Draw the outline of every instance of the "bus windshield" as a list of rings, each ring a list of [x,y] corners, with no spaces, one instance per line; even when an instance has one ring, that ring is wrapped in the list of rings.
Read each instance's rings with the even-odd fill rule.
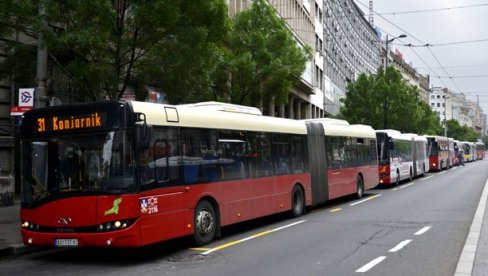
[[[390,139],[386,133],[377,133],[377,145],[379,164],[381,165],[385,165],[390,163]]]
[[[31,204],[73,194],[91,193],[92,194],[123,193],[135,191],[134,172],[134,160],[132,150],[125,131],[109,131],[93,133],[88,135],[81,135],[73,136],[69,135],[48,137],[37,140],[27,140],[23,142],[23,196],[22,200],[24,204]]]
[[[437,156],[439,155],[439,151],[440,151],[438,143],[434,141],[430,141],[429,146],[429,156]]]

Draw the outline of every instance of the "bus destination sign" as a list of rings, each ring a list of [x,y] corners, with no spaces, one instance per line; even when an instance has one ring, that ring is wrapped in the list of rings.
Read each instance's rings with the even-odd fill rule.
[[[37,118],[37,125],[33,128],[39,133],[49,132],[66,131],[86,129],[90,129],[104,127],[106,124],[106,118],[105,114],[97,112],[92,112],[94,113],[76,115],[66,116],[51,116],[41,117]]]

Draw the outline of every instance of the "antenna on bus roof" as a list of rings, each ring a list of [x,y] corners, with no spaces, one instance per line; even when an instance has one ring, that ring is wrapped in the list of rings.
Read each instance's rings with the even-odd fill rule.
[[[238,113],[257,115],[262,115],[262,113],[258,108],[234,104],[225,103],[212,101],[207,101],[209,102],[203,102],[191,104],[188,104],[180,105],[180,107],[196,108],[215,111],[220,111]]]

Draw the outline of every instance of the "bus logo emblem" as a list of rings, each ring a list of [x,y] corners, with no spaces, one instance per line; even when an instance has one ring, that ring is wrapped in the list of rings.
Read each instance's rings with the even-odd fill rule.
[[[58,223],[60,224],[67,225],[71,223],[72,219],[68,217],[61,217],[58,219]]]

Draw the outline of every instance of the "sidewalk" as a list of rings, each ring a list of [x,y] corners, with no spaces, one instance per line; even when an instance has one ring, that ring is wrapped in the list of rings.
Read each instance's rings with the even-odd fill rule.
[[[0,259],[6,257],[14,255],[25,249],[22,240],[20,233],[20,202],[16,201],[13,206],[0,206]]]

